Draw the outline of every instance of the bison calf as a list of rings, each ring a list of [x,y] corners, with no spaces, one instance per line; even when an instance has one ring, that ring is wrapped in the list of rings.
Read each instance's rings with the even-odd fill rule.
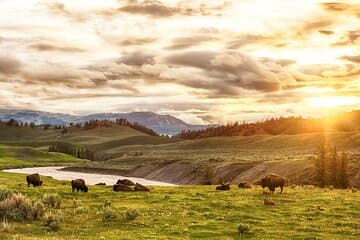
[[[35,187],[40,186],[41,186],[43,182],[40,180],[40,176],[37,172],[36,174],[28,175],[26,178],[26,180],[27,182],[29,188],[31,184],[32,185]]]
[[[75,179],[77,180],[72,180],[71,183],[72,188],[72,192],[74,192],[74,190],[86,192],[88,192],[88,187],[86,185],[84,180],[82,179]]]

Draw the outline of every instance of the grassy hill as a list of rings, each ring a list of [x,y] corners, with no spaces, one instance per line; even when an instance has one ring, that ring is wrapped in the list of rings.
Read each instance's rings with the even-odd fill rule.
[[[10,157],[0,157],[0,167],[48,165],[69,165],[77,162],[83,170],[100,171],[107,170],[126,170],[129,175],[186,184],[195,184],[201,182],[207,170],[211,169],[214,180],[220,178],[227,181],[253,180],[269,172],[274,172],[287,176],[296,183],[300,183],[314,175],[313,161],[320,139],[324,138],[335,145],[339,152],[345,151],[351,155],[351,176],[356,185],[360,185],[360,154],[360,131],[316,133],[271,135],[267,134],[248,136],[224,137],[217,137],[189,140],[148,135],[129,127],[116,125],[109,127],[100,127],[89,129],[69,127],[66,134],[61,134],[61,129],[44,130],[40,128],[21,128],[4,126],[0,128],[0,143]],[[96,154],[96,162],[86,161],[81,161],[77,158],[65,154],[48,152],[48,146],[57,143],[65,143],[71,146],[85,148]]]
[[[58,231],[51,231],[44,226],[45,218],[36,221],[10,222],[10,231],[4,231],[0,228],[0,239],[22,239],[26,240],[41,239],[87,239],[217,239],[358,239],[358,234],[360,215],[360,194],[345,190],[335,190],[305,187],[292,189],[287,187],[283,194],[274,194],[269,198],[277,204],[273,206],[263,206],[264,197],[261,188],[249,189],[242,189],[232,186],[231,191],[216,191],[213,186],[157,187],[152,187],[150,193],[132,192],[113,192],[110,186],[91,186],[88,193],[71,192],[70,182],[64,181],[58,181],[44,177],[45,186],[37,188],[28,188],[24,181],[24,175],[0,172],[0,189],[8,188],[24,194],[32,200],[41,200],[45,194],[57,194],[63,199],[60,209],[47,208],[45,212],[60,213],[62,217]],[[123,213],[130,209],[137,212],[138,216],[133,220],[124,217]],[[249,229],[240,237],[238,230],[239,225]],[[109,215],[109,210],[114,218],[106,220]]]

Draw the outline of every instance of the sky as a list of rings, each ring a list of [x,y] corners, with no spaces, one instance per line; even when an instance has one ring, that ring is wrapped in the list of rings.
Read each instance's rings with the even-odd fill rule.
[[[128,0],[72,0],[64,1],[0,0],[0,108],[26,109],[75,114],[110,112],[152,111],[161,114],[169,114],[191,123],[201,124],[258,120],[278,116],[295,116],[316,117],[336,111],[348,111],[360,108],[360,1],[274,0],[188,0],[178,1]]]

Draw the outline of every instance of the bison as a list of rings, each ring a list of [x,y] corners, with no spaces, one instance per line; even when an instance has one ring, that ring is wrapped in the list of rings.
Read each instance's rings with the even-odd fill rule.
[[[274,193],[275,192],[275,188],[280,187],[281,191],[281,193],[283,192],[283,188],[288,182],[288,180],[286,178],[279,175],[274,174],[270,174],[266,176],[262,178],[261,177],[260,184],[262,187],[263,188],[268,187],[270,191],[270,193]]]
[[[271,206],[276,204],[272,201],[267,199],[264,199],[264,205]]]
[[[227,184],[221,184],[221,185],[216,187],[216,190],[230,190],[230,183],[225,183]]]
[[[94,184],[97,186],[106,186],[106,183],[96,183],[98,184]]]
[[[40,180],[40,176],[37,172],[36,174],[33,174],[26,176],[26,180],[29,188],[31,184],[35,187],[40,186],[41,186],[43,182]]]
[[[249,182],[240,182],[238,185],[239,188],[250,188],[251,189],[252,188],[252,184]]]
[[[88,192],[88,188],[85,183],[84,179],[74,179],[76,180],[72,180],[71,183],[72,188],[72,192],[74,192],[74,190],[86,192]]]
[[[136,183],[134,189],[134,191],[144,191],[148,192],[151,190],[145,186],[142,185],[138,183]]]
[[[113,187],[113,191],[117,192],[120,191],[133,191],[129,186],[119,183],[120,184],[115,184]]]
[[[121,184],[129,186],[133,186],[136,184],[134,182],[128,179],[120,179],[115,183],[117,184]]]

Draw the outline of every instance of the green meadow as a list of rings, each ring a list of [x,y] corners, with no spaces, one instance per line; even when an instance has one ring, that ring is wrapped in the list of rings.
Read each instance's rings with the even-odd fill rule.
[[[21,222],[10,222],[10,230],[5,232],[0,227],[1,239],[178,239],[358,239],[360,226],[360,193],[347,190],[335,190],[310,187],[294,188],[286,188],[283,194],[277,193],[271,196],[263,195],[260,187],[252,189],[239,189],[233,184],[231,191],[216,191],[214,186],[151,187],[151,192],[113,192],[111,186],[89,186],[89,193],[71,192],[70,182],[64,181],[58,181],[44,177],[44,186],[36,188],[25,186],[25,175],[0,172],[0,188],[14,190],[25,195],[33,200],[40,199],[46,194],[58,194],[62,199],[61,209],[47,209],[48,212],[56,213],[60,212],[62,218],[57,231],[52,231],[44,227],[44,219]],[[130,210],[136,211],[139,215],[133,220],[123,217],[123,213]],[[104,219],[104,205],[111,209],[115,216],[109,220]],[[263,205],[264,198],[272,200],[277,205],[271,206]],[[238,230],[239,226],[246,229],[241,236]]]

